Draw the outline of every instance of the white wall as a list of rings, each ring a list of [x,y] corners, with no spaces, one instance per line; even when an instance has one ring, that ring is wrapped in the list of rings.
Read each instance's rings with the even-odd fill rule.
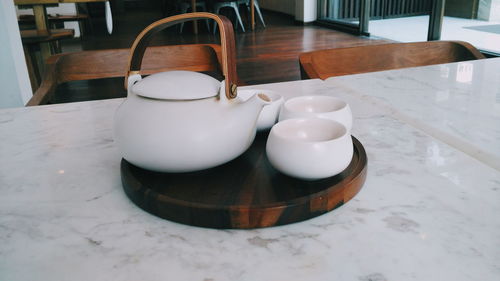
[[[302,22],[306,23],[313,22],[317,19],[317,0],[296,0],[295,19]]]
[[[259,0],[259,4],[261,8],[265,9],[279,12],[287,14],[294,16],[297,21],[305,22],[306,23],[315,21],[317,18],[317,0]]]
[[[0,0],[0,89],[0,108],[21,107],[25,105],[32,95],[32,91],[25,61],[24,54],[19,31],[15,9],[12,1]]]

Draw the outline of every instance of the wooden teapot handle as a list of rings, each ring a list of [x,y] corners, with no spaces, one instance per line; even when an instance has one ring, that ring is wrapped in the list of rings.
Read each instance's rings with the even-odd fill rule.
[[[129,75],[139,74],[144,54],[146,49],[152,38],[156,33],[176,24],[188,21],[203,19],[213,19],[218,24],[221,39],[222,61],[222,71],[225,78],[225,92],[227,98],[231,99],[236,97],[236,67],[235,44],[233,27],[231,21],[226,17],[204,12],[199,12],[195,13],[188,13],[176,15],[162,19],[151,24],[142,31],[135,40],[131,48],[127,70],[125,77],[125,88],[127,88]]]

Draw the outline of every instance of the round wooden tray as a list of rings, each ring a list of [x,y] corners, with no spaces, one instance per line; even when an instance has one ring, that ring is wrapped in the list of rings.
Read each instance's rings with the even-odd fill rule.
[[[265,149],[267,134],[262,134],[257,136],[252,146],[242,155],[236,159],[219,167],[192,173],[174,174],[151,172],[135,166],[122,159],[121,166],[121,177],[125,192],[132,201],[147,212],[169,220],[189,225],[213,228],[228,228],[247,229],[282,225],[301,221],[321,215],[342,205],[355,196],[364,184],[367,170],[367,156],[361,143],[353,136],[354,154],[351,163],[340,175],[315,181],[305,181],[286,176],[274,169],[267,160]]]

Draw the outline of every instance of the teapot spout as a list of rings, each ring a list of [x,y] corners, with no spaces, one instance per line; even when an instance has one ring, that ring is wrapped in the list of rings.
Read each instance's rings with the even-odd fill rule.
[[[248,100],[247,99],[247,103],[254,103],[262,106],[262,107],[271,103],[272,101],[266,94],[262,93],[258,93],[254,95]]]
[[[248,116],[252,118],[256,123],[259,116],[259,115],[265,106],[271,104],[271,100],[268,96],[263,93],[256,93],[247,100],[245,101],[241,101],[237,107]]]

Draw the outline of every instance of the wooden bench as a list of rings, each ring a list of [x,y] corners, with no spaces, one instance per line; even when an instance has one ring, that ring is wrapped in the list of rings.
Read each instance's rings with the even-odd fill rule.
[[[64,39],[73,38],[74,34],[74,29],[51,29],[49,32],[45,31],[41,31],[34,29],[28,30],[20,30],[22,42],[28,44],[36,44],[42,42],[50,42],[59,40]]]
[[[61,15],[57,14],[55,15],[48,15],[47,18],[50,28],[57,29],[59,24],[66,22],[71,22],[75,21],[78,22],[81,33],[80,33],[83,38],[84,30],[82,22],[88,22],[90,19],[87,14],[65,15]],[[34,28],[35,26],[35,15],[20,15],[18,18],[18,22],[22,30],[23,27]],[[91,27],[90,23],[87,25]]]

